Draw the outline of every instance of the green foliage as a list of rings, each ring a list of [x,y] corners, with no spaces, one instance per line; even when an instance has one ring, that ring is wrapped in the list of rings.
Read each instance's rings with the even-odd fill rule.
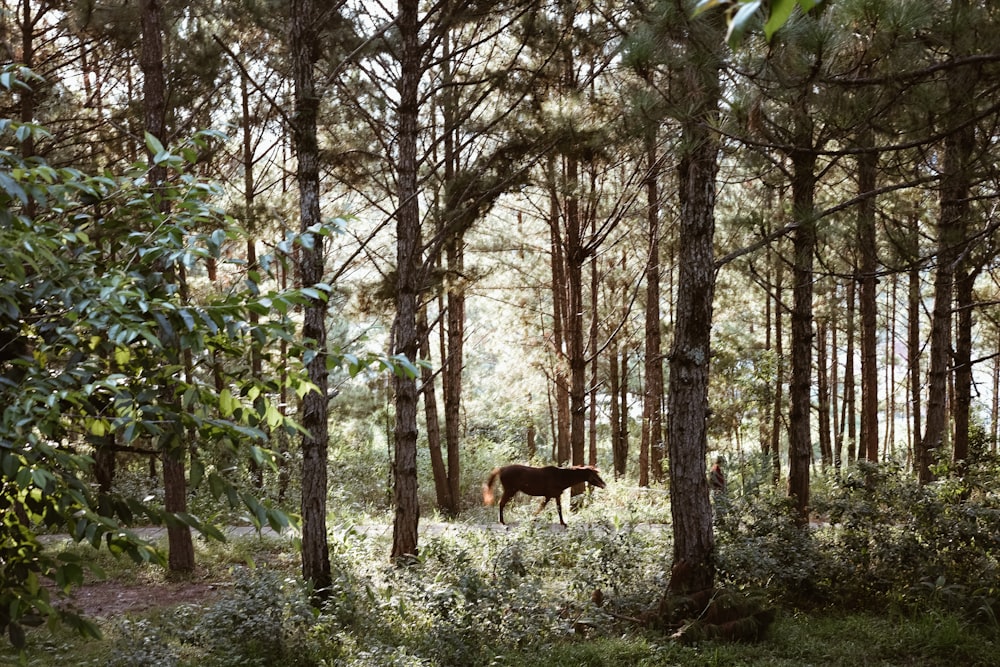
[[[316,616],[300,583],[276,571],[264,569],[237,569],[234,573],[231,590],[206,607],[184,605],[159,619],[121,619],[109,633],[114,638],[107,664],[113,666],[199,664],[215,667],[282,664],[295,665],[316,664],[315,641],[309,636]]]
[[[155,162],[170,168],[167,182],[149,184],[147,164],[135,164],[126,176],[88,176],[74,169],[55,169],[36,157],[28,161],[7,150],[0,151],[0,391],[4,408],[0,421],[0,466],[2,477],[0,540],[0,627],[16,647],[24,644],[23,626],[59,618],[92,635],[96,627],[50,601],[49,579],[61,595],[82,581],[86,561],[68,560],[41,550],[35,534],[40,530],[68,532],[74,539],[130,557],[136,562],[165,562],[162,555],[124,527],[139,520],[185,524],[218,538],[222,534],[192,514],[172,516],[140,497],[95,492],[89,482],[94,453],[101,447],[124,448],[168,457],[182,450],[192,450],[191,485],[204,481],[215,497],[246,508],[257,525],[288,526],[288,516],[238,491],[204,455],[200,442],[221,446],[237,459],[251,455],[261,464],[271,463],[264,429],[295,429],[274,407],[275,382],[259,384],[252,378],[231,375],[229,384],[219,390],[207,371],[225,357],[241,360],[250,345],[264,349],[278,340],[293,341],[288,311],[322,294],[320,288],[264,294],[255,285],[197,301],[188,296],[184,278],[209,259],[219,259],[223,245],[239,235],[238,227],[210,202],[218,190],[189,174],[202,150],[220,137],[206,131],[170,151],[149,138]],[[9,142],[38,129],[8,120],[0,125]],[[299,394],[310,389],[292,373],[288,381]],[[250,313],[270,315],[254,324]],[[18,87],[12,77],[4,87]]]
[[[997,502],[996,464],[988,460],[966,468],[962,476],[949,476],[925,487],[901,473],[898,464],[874,465],[863,461],[828,480],[829,490],[812,498],[817,522],[806,531],[796,526],[792,509],[780,488],[751,483],[755,478],[767,479],[767,470],[750,471],[745,491],[733,490],[729,511],[717,529],[717,556],[720,580],[735,587],[765,590],[770,597],[801,607],[833,606],[850,609],[882,609],[891,606],[902,611],[934,609],[995,627],[1000,593],[1000,511]]]

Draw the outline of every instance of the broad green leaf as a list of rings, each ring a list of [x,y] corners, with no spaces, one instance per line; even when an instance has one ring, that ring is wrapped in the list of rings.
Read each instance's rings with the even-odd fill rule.
[[[234,398],[229,388],[224,388],[219,395],[219,408],[220,412],[223,417],[231,417],[234,413],[236,408],[237,402]]]
[[[164,147],[160,141],[155,136],[148,132],[145,132],[145,145],[150,154],[154,156],[160,154],[165,153]]]

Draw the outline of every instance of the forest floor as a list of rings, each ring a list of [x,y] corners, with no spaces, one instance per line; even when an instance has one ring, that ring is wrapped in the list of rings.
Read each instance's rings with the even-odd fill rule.
[[[165,577],[147,580],[124,580],[114,577],[103,579],[88,578],[82,585],[74,588],[69,600],[85,616],[98,619],[110,619],[128,613],[141,613],[173,607],[182,604],[201,604],[210,602],[230,585],[227,575],[216,570],[197,566],[194,573],[176,576],[167,573]],[[444,535],[452,532],[469,530],[470,525],[439,522],[420,522],[420,535]],[[166,528],[153,526],[132,528],[139,537],[152,542],[166,543],[167,533]],[[351,529],[370,537],[392,537],[392,525],[364,524]],[[258,533],[253,526],[230,526],[222,529],[227,538],[250,539]],[[275,539],[281,537],[292,539],[299,535],[295,530],[287,530],[280,534],[270,528],[263,528],[260,532],[262,538]],[[497,523],[474,526],[481,530],[504,531],[516,527],[516,522],[506,527]],[[42,537],[42,541],[51,544],[71,541],[68,535],[48,535]],[[558,524],[551,524],[552,531],[566,530]]]

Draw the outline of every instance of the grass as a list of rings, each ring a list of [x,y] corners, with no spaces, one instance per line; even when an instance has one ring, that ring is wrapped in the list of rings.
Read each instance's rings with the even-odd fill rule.
[[[655,605],[665,584],[663,573],[670,549],[668,532],[635,529],[627,521],[586,523],[576,513],[568,530],[553,530],[549,522],[520,517],[520,525],[509,531],[484,530],[478,525],[423,537],[420,562],[402,569],[387,564],[388,537],[348,528],[333,530],[330,541],[335,584],[331,602],[318,616],[307,610],[306,595],[296,582],[298,561],[290,540],[237,537],[224,544],[197,542],[199,569],[188,580],[215,586],[220,593],[196,602],[159,606],[137,613],[122,613],[102,620],[103,640],[85,640],[58,629],[38,628],[29,632],[29,649],[23,656],[0,652],[0,665],[267,665],[279,661],[285,665],[435,665],[535,667],[711,665],[797,666],[808,665],[994,665],[997,642],[992,631],[943,612],[878,614],[822,610],[806,613],[784,608],[764,641],[753,644],[710,642],[682,646],[661,633],[626,620]],[[151,596],[175,581],[161,571],[89,552],[112,581],[123,586],[149,586]],[[590,599],[594,590],[603,590],[608,601],[599,608]]]
[[[779,613],[764,640],[753,644],[706,641],[688,645],[632,619],[649,618],[666,587],[672,551],[666,494],[613,484],[567,515],[568,528],[557,527],[554,506],[534,517],[538,501],[520,498],[508,507],[509,529],[497,527],[496,507],[472,507],[457,521],[427,511],[421,521],[420,558],[403,568],[388,563],[392,518],[383,508],[358,502],[351,513],[341,504],[330,518],[330,551],[333,581],[328,604],[316,611],[298,577],[299,561],[293,539],[239,537],[222,544],[196,539],[197,571],[181,578],[80,546],[54,542],[49,548],[77,550],[107,576],[106,587],[145,591],[156,604],[118,610],[101,618],[102,640],[85,640],[58,628],[32,628],[24,655],[0,651],[0,665],[199,666],[297,665],[479,667],[639,666],[942,666],[995,664],[998,646],[996,554],[991,541],[974,539],[1000,530],[992,505],[964,503],[956,515],[947,501],[923,495],[928,524],[912,513],[912,490],[887,482],[874,504],[870,488],[855,500],[853,486],[827,491],[843,518],[838,528],[802,533],[784,517],[780,498],[744,497],[732,506],[725,528],[716,532],[718,579],[732,593],[762,598]],[[181,596],[201,587],[212,592],[203,596]],[[874,519],[865,514],[873,508],[888,511]]]

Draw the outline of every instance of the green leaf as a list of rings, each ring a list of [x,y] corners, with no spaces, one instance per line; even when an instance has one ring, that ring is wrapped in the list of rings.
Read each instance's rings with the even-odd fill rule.
[[[765,37],[769,42],[773,36],[789,19],[796,4],[796,0],[772,0],[770,7],[770,14],[767,21],[764,26]],[[803,7],[807,11],[809,8]]]
[[[233,396],[229,388],[224,388],[219,395],[219,408],[220,412],[223,417],[231,417],[234,413],[238,402]]]
[[[189,476],[189,484],[191,488],[197,488],[200,484],[204,475],[204,464],[200,458],[196,457],[192,457]]]
[[[145,132],[145,145],[149,153],[154,156],[164,153],[166,152],[161,142],[155,136],[148,132]]]

